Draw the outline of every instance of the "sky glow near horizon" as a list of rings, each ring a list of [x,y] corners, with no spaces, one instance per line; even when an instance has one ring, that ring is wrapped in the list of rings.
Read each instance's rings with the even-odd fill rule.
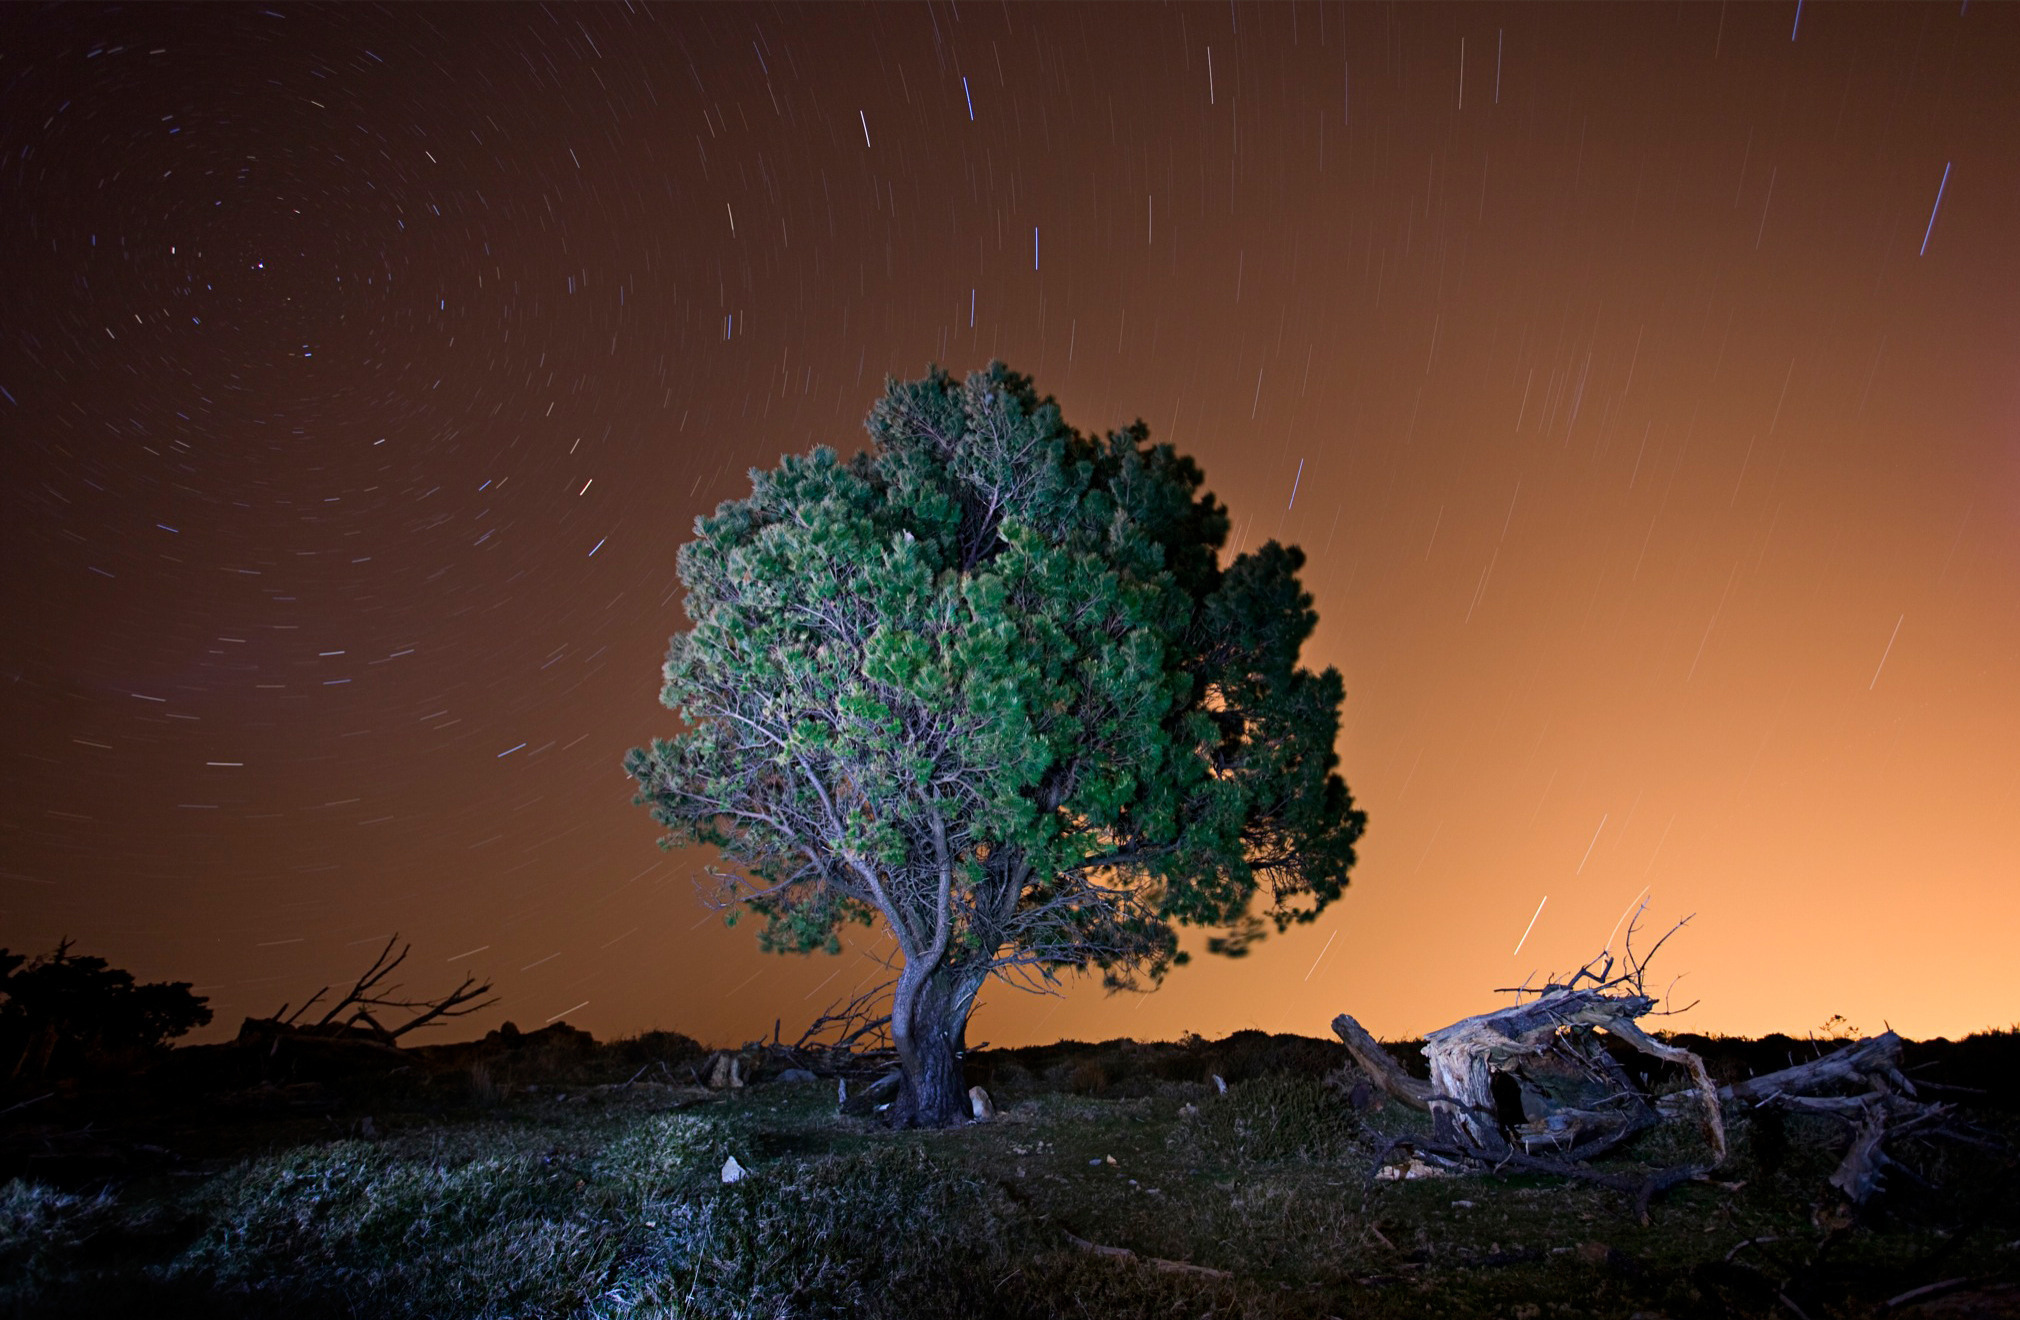
[[[703,857],[660,854],[619,758],[673,724],[655,698],[666,637],[682,625],[673,557],[697,515],[747,491],[746,470],[819,443],[852,449],[882,378],[1008,360],[1089,432],[1142,420],[1199,461],[1234,518],[1233,548],[1297,542],[1321,621],[1305,660],[1346,675],[1341,768],[1371,822],[1345,899],[1235,963],[1201,955],[1152,997],[987,992],[969,1039],[996,1043],[1262,1028],[1319,1034],[1343,1010],[1383,1036],[1408,1036],[1498,1003],[1494,990],[1620,945],[1621,913],[1648,896],[1641,943],[1695,913],[1650,973],[1701,1031],[1803,1033],[1832,1016],[1927,1037],[2020,1021],[2020,449],[2020,7],[1993,6],[1465,6],[296,7],[10,9],[0,16],[0,432],[6,443],[0,945],[33,952],[64,937],[149,979],[193,980],[218,1010],[213,1034],[359,972],[392,930],[413,941],[410,991],[490,975],[503,1001],[468,1027],[565,1019],[604,1036],[661,1026],[720,1043],[796,1029],[875,973],[873,940],[836,959],[767,957],[695,901]]]

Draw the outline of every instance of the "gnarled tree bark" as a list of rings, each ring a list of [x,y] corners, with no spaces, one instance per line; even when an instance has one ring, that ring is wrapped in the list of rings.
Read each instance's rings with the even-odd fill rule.
[[[890,1031],[905,1080],[891,1116],[897,1126],[942,1127],[962,1122],[971,1112],[962,1065],[966,1024],[986,972],[909,961],[899,975],[894,991]]]

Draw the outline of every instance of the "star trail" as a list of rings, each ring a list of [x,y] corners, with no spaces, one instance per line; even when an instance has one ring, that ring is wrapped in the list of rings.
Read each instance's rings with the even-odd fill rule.
[[[393,930],[415,944],[411,989],[488,974],[504,1002],[466,1027],[566,1019],[604,1036],[662,1026],[723,1043],[794,1028],[877,973],[874,940],[833,959],[767,957],[696,901],[705,855],[660,854],[619,758],[672,725],[656,698],[666,638],[683,625],[674,560],[694,521],[788,451],[854,446],[883,378],[1009,361],[1086,431],[1143,421],[1198,460],[1233,516],[1232,549],[1298,542],[1321,622],[1305,660],[1347,676],[1341,767],[1371,819],[1347,898],[1239,963],[1200,957],[1149,998],[987,992],[971,1038],[995,1043],[1260,1028],[1320,1033],[1338,1011],[1398,1036],[1477,1010],[1486,991],[1585,960],[1645,890],[1653,923],[1696,915],[1663,955],[1699,1030],[1802,1032],[1834,1014],[1913,1035],[1956,1034],[2020,1019],[2020,835],[2020,83],[2020,8],[1978,5],[931,5],[10,6],[0,20],[0,434],[5,447],[0,944],[34,952],[65,936],[145,978],[192,979],[218,1010],[212,1035],[359,970]]]

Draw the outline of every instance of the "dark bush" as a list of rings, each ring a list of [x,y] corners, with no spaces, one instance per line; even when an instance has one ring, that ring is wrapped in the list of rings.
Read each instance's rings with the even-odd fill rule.
[[[34,958],[0,949],[0,1063],[14,1079],[61,1075],[146,1052],[213,1020],[204,998],[193,994],[188,982],[136,984],[132,975],[97,957],[72,955],[67,939],[51,954]]]

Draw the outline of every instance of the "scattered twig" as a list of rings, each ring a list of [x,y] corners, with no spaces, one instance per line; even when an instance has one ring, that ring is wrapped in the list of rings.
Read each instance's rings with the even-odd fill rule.
[[[1799,1320],[1810,1320],[1808,1314],[1794,1301],[1790,1298],[1786,1292],[1778,1290],[1777,1295],[1778,1300]]]
[[[1141,1254],[1130,1249],[1095,1243],[1062,1229],[1069,1242],[1085,1251],[1112,1259],[1143,1264],[1161,1272],[1182,1274],[1224,1280],[1233,1277],[1228,1272],[1208,1267]]]
[[[1967,1276],[1953,1278],[1917,1287],[1895,1295],[1882,1304],[1881,1310],[1890,1310],[1913,1303],[1918,1302],[1972,1283],[1973,1279]]]
[[[11,1105],[4,1109],[0,1109],[0,1116],[23,1109],[53,1097],[57,1093],[53,1091]]]
[[[1771,1234],[1765,1234],[1746,1239],[1737,1244],[1727,1252],[1724,1258],[1726,1263],[1732,1263],[1741,1252],[1750,1247],[1781,1241],[1779,1235]]]

